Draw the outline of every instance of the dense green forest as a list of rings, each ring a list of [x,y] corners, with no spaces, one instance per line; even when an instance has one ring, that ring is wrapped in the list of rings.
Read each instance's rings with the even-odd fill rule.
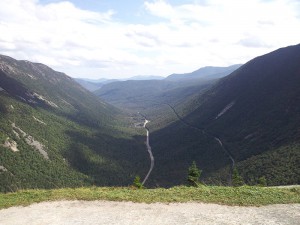
[[[188,167],[194,159],[203,171],[202,182],[209,184],[217,184],[228,185],[232,174],[231,161],[226,150],[234,158],[236,168],[247,184],[257,184],[260,178],[264,177],[269,185],[294,184],[299,182],[299,163],[300,91],[299,87],[300,79],[300,45],[280,49],[256,58],[250,61],[222,79],[203,86],[194,82],[192,86],[183,86],[166,91],[164,96],[156,95],[144,97],[146,93],[139,95],[140,91],[132,88],[133,82],[114,84],[123,87],[119,90],[122,94],[113,88],[113,84],[109,84],[111,93],[107,92],[107,101],[120,107],[131,110],[141,110],[152,121],[149,125],[151,136],[152,149],[156,162],[151,179],[151,185],[156,186],[170,186],[184,183]],[[136,93],[139,99],[126,98],[127,87],[132,91],[127,93],[131,97]],[[156,85],[153,89],[157,90],[160,81],[155,81]],[[151,83],[148,83],[147,90],[151,88]],[[221,147],[216,138],[220,140],[223,146]],[[127,107],[129,101],[133,102]],[[101,92],[105,93],[106,89]],[[114,99],[118,99],[117,103]]]
[[[129,185],[137,174],[146,174],[148,160],[144,145],[145,131],[134,127],[130,117],[114,107],[101,101],[64,74],[58,73],[43,65],[14,60],[3,56],[0,64],[2,69],[0,75],[1,82],[0,103],[0,191],[12,191],[27,188],[47,188],[70,187],[90,185]]]
[[[150,132],[150,143],[155,160],[155,166],[146,184],[147,187],[171,186],[185,184],[189,167],[194,160],[201,172],[200,182],[206,184],[233,185],[233,175],[238,179],[238,184],[263,185],[299,184],[300,180],[300,129],[300,64],[300,45],[284,48],[256,58],[250,61],[224,78],[218,79],[184,79],[177,81],[170,79],[151,81],[135,81],[110,83],[96,94],[106,98],[108,103],[82,87],[67,75],[55,71],[45,65],[23,61],[18,61],[6,56],[0,56],[0,191],[5,192],[31,188],[49,188],[72,187],[96,185],[101,186],[130,186],[137,176],[144,177],[150,165],[149,156],[145,146],[146,132],[143,126],[145,117],[151,122],[146,125]]]
[[[277,50],[266,55],[255,58],[228,76],[220,80],[211,88],[186,102],[174,106],[175,110],[185,122],[179,121],[173,123],[160,130],[153,132],[152,137],[153,150],[157,160],[163,160],[156,167],[157,174],[155,183],[161,182],[172,186],[176,177],[183,177],[188,164],[194,159],[203,171],[203,181],[207,183],[215,183],[228,184],[228,177],[230,173],[230,162],[229,158],[220,147],[213,137],[219,138],[235,160],[238,169],[247,184],[255,184],[260,177],[264,176],[270,185],[292,184],[299,183],[299,158],[300,97],[300,91],[299,87],[300,79],[300,45]],[[170,178],[168,183],[165,178],[169,170],[174,171],[174,179]],[[160,155],[164,150],[164,156]]]
[[[141,111],[151,117],[157,114],[152,110],[163,110],[163,104],[177,104],[190,98],[195,94],[199,94],[200,91],[208,88],[219,78],[226,76],[242,65],[234,65],[227,67],[205,67],[190,73],[182,74],[173,74],[161,80],[132,80],[111,82],[94,91],[95,94],[106,101],[118,107],[134,112]]]

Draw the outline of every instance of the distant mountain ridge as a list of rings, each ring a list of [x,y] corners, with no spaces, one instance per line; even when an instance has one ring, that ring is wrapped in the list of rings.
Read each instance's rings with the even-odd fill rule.
[[[75,78],[73,79],[83,87],[92,92],[95,91],[99,89],[106,84],[118,81],[117,79],[99,79],[95,80],[82,78]]]
[[[151,75],[148,76],[146,75],[135,76],[123,79],[108,79],[102,78],[94,80],[93,79],[79,78],[74,78],[78,83],[88,90],[93,92],[101,88],[105,85],[110,83],[122,81],[140,81],[157,80],[180,81],[185,81],[197,79],[210,80],[214,79],[218,79],[225,76],[229,74],[241,66],[243,64],[237,64],[227,67],[214,67],[210,66],[201,68],[195,71],[190,73],[178,74],[173,74],[166,77]]]
[[[92,92],[97,90],[99,89],[106,84],[107,84],[120,81],[135,80],[160,80],[164,79],[164,77],[158,76],[133,76],[133,77],[122,79],[110,79],[102,78],[94,80],[93,79],[79,78],[74,78],[76,82],[77,82],[82,86],[88,90]]]
[[[237,65],[233,65],[226,67],[217,67],[209,66],[201,68],[193,72],[189,73],[179,74],[174,74],[170,75],[165,79],[170,80],[174,80],[193,79],[216,79],[221,78],[231,73],[243,65],[241,64],[235,64]]]
[[[153,75],[137,75],[139,76],[135,76],[124,79],[125,80],[161,80],[165,78],[165,77]]]
[[[98,90],[94,91],[95,94],[106,101],[118,107],[126,108],[132,110],[139,110],[142,108],[148,108],[159,103],[164,103],[172,101],[174,102],[182,100],[198,92],[198,89],[206,88],[211,84],[216,81],[217,78],[225,76],[229,74],[241,65],[234,65],[229,67],[208,67],[202,68],[192,73],[172,75],[162,80],[131,80],[114,82],[104,85]]]

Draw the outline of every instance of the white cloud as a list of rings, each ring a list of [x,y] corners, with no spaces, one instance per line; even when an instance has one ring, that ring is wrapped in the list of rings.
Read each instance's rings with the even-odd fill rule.
[[[153,3],[147,1],[144,3],[146,8],[152,13],[155,15],[160,17],[171,18],[175,16],[176,16],[176,12],[173,7],[169,4],[162,0],[159,0]]]
[[[131,23],[118,20],[114,17],[118,12],[111,10],[100,12],[94,12],[80,9],[70,2],[66,1],[44,5],[40,4],[38,0],[0,0],[0,53],[5,54],[18,58],[41,62],[75,76],[83,76],[98,77],[111,75],[124,76],[143,74],[167,75],[176,72],[189,72],[202,66],[211,65],[228,65],[236,63],[242,63],[256,56],[284,46],[298,43],[300,39],[299,4],[296,0],[279,0],[269,1],[255,0],[249,1],[227,0],[210,0],[203,4],[188,4],[174,5],[163,0],[155,1],[145,1],[144,6],[144,12],[158,19],[145,25],[138,21]]]
[[[220,62],[221,64],[236,63],[239,58],[241,63],[249,59],[249,57],[254,57],[280,47],[292,44],[296,44],[299,42],[300,34],[298,27],[300,27],[300,23],[296,16],[298,12],[295,5],[298,1],[291,1],[277,0],[266,2],[256,0],[250,1],[224,0],[211,0],[205,5],[197,5],[189,4],[176,6],[172,6],[163,1],[148,2],[144,3],[148,11],[153,14],[168,20],[165,24],[171,31],[169,36],[164,36],[166,42],[170,43],[174,42],[179,46],[188,43],[193,47],[193,52],[188,49],[180,50],[181,55],[189,56],[181,59],[187,63],[188,60],[195,61],[197,58],[199,63],[203,65],[203,62]],[[162,13],[167,7],[167,14]],[[176,48],[171,50],[176,52]],[[174,57],[173,53],[170,57]]]

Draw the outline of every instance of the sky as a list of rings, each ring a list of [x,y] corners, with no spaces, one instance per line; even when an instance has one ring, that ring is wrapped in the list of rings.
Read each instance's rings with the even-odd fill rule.
[[[300,43],[300,0],[164,0],[34,0],[0,0],[0,54],[7,55],[17,59],[43,63],[72,77],[77,77],[94,79],[105,78],[125,78],[138,75],[156,75],[165,76],[175,73],[188,73],[205,66],[227,66],[246,62],[257,56],[264,54],[279,48]]]

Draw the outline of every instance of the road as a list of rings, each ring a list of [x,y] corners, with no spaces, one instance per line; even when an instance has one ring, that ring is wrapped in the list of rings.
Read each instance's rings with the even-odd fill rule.
[[[228,156],[232,163],[232,167],[233,169],[235,165],[235,161],[232,155],[224,146],[222,142],[218,137],[214,137],[214,138],[219,144],[223,150]]]
[[[176,111],[173,106],[169,105],[171,104],[165,104],[170,107],[179,120],[187,126],[188,126],[199,131],[203,134],[210,136],[218,143],[222,150],[228,157],[230,159],[231,163],[230,186],[232,181],[231,180],[233,168],[235,167],[235,161],[233,156],[229,150],[227,149],[226,148],[220,138],[217,137],[211,134],[210,134],[204,129],[197,127],[187,122],[182,118],[181,117]]]
[[[146,130],[147,134],[146,135],[146,144],[147,150],[149,154],[150,158],[150,168],[147,174],[142,183],[143,186],[149,177],[154,167],[154,158],[152,152],[152,150],[150,144],[150,134],[149,130],[146,125],[151,121],[148,121],[145,117],[145,121],[143,126]]]

